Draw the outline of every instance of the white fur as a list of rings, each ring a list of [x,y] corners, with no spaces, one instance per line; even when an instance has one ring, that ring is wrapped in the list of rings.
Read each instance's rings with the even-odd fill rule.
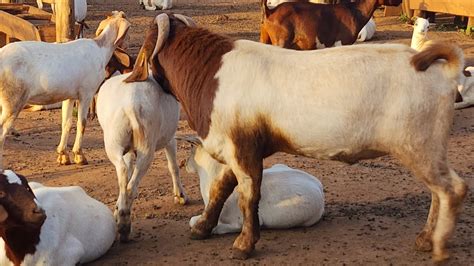
[[[474,106],[474,67],[472,66],[468,66],[465,70],[470,72],[471,73],[471,77],[464,77],[462,83],[461,81],[461,85],[458,86],[458,90],[461,95],[463,99],[463,102],[457,103],[455,103],[455,109],[461,109],[466,108],[472,106]]]
[[[422,50],[426,42],[428,41],[427,34],[429,27],[429,22],[427,19],[421,18],[417,18],[414,25],[412,37],[411,42],[411,48],[416,49],[414,50],[420,51]]]
[[[374,20],[372,19],[374,18],[370,18],[370,19],[367,23],[361,30],[359,33],[357,40],[357,41],[362,42],[370,40],[374,35],[376,31],[376,25]]]
[[[3,173],[7,178],[7,181],[11,184],[15,184],[22,185],[22,182],[20,178],[11,170],[4,170]]]
[[[146,10],[151,10],[149,11],[155,10],[159,7],[162,11],[163,10],[171,9],[173,5],[172,2],[172,0],[139,0],[139,4],[143,5]]]
[[[74,0],[74,7],[75,21],[80,22],[84,21],[86,17],[87,13],[87,1],[85,0]],[[56,13],[55,6],[56,0],[36,0],[39,9],[43,9],[43,2],[51,4],[51,9],[52,9],[54,13]]]
[[[78,100],[78,118],[76,139],[72,150],[77,158],[76,162],[82,161],[82,154],[81,150],[83,134],[89,105],[94,95],[105,76],[105,67],[109,61],[116,46],[115,42],[123,35],[124,29],[129,27],[129,23],[122,18],[109,18],[109,24],[95,40],[89,39],[81,39],[62,44],[28,41],[11,43],[0,49],[0,100],[2,111],[0,122],[0,170],[3,166],[3,146],[5,137],[18,114],[27,103],[43,105],[63,101],[62,120],[62,131],[61,140],[56,151],[65,159],[70,160],[65,152],[68,137],[72,124],[72,106],[73,100]],[[96,40],[102,40],[104,45],[100,47]]]
[[[310,226],[319,221],[323,214],[324,210],[324,196],[323,187],[320,181],[315,177],[307,173],[300,170],[294,169],[282,164],[275,164],[271,168],[263,170],[263,175],[261,189],[261,197],[259,205],[259,217],[260,227],[282,229],[303,226]],[[186,163],[186,169],[190,172],[197,172],[200,179],[200,190],[205,206],[207,206],[209,199],[209,194],[214,177],[218,176],[226,166],[213,159],[200,145],[194,147],[192,152]],[[235,189],[226,201],[219,218],[218,224],[213,230],[213,234],[223,234],[241,231],[243,218],[238,203],[238,194]],[[190,224],[191,228],[202,215],[191,217]]]
[[[155,150],[165,148],[165,152],[168,162],[168,167],[173,180],[173,192],[177,203],[185,204],[187,199],[179,177],[179,168],[176,161],[176,142],[174,138],[179,118],[179,105],[173,96],[164,92],[152,77],[145,82],[133,83],[124,83],[123,80],[131,74],[125,74],[112,77],[103,84],[99,91],[97,101],[97,113],[99,122],[104,132],[105,149],[108,157],[116,168],[120,191],[117,203],[116,217],[118,221],[120,230],[122,225],[130,226],[129,215],[131,206],[136,195],[140,180],[145,175],[153,160]],[[127,217],[118,217],[117,213],[123,210],[129,211]],[[135,153],[136,155],[135,166],[132,162]]]
[[[112,213],[107,206],[87,195],[82,188],[77,186],[65,187],[47,187],[37,183],[31,182],[30,186],[35,194],[41,206],[46,212],[47,217],[41,229],[40,240],[35,253],[26,255],[21,265],[64,265],[66,266],[89,262],[96,259],[101,256],[110,248],[114,241],[116,232],[116,227]],[[0,265],[8,266],[13,264],[6,256],[5,251],[5,242],[0,237]]]

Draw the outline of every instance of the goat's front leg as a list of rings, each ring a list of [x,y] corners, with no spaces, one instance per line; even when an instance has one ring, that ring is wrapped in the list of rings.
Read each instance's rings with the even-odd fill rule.
[[[179,167],[177,163],[176,154],[176,141],[173,137],[172,139],[165,148],[165,153],[167,160],[168,164],[168,168],[172,177],[173,184],[174,202],[178,204],[184,205],[188,202],[188,198],[184,191],[181,181],[179,173]]]
[[[258,213],[258,206],[260,198],[260,188],[262,179],[263,165],[263,159],[253,156],[245,157],[239,156],[247,161],[244,162],[235,160],[231,163],[231,167],[236,176],[238,182],[239,204],[243,217],[243,221],[242,230],[240,234],[234,242],[233,247],[233,253],[232,257],[238,259],[247,259],[255,248],[256,243],[260,237],[260,227]]]
[[[70,160],[66,150],[69,133],[72,126],[73,101],[68,99],[62,102],[62,126],[61,139],[57,149],[58,156],[57,161],[60,165],[70,165]]]
[[[87,165],[88,163],[82,151],[82,143],[83,137],[85,130],[87,119],[88,110],[91,99],[87,99],[89,100],[79,100],[78,103],[78,112],[77,129],[75,141],[74,145],[72,150],[74,155],[74,161],[76,164],[83,165]]]
[[[194,224],[191,229],[191,239],[203,239],[209,237],[211,233],[213,228],[217,225],[219,217],[225,202],[232,192],[237,184],[237,181],[234,174],[230,168],[231,167],[225,167],[219,176],[214,178],[209,193],[209,202],[204,211],[197,221]]]

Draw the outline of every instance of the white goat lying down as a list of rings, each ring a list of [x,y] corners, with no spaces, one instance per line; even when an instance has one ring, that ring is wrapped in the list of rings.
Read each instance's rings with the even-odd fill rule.
[[[283,229],[301,226],[310,226],[319,221],[323,214],[324,210],[324,196],[323,187],[320,181],[315,177],[307,173],[300,170],[294,169],[282,164],[275,164],[271,168],[263,170],[263,175],[261,189],[261,197],[259,205],[259,221],[261,227],[279,229]],[[203,148],[198,138],[185,138],[194,145],[189,157],[186,162],[186,169],[188,172],[197,173],[200,179],[200,190],[205,206],[208,205],[211,188],[211,183],[228,169],[228,166],[220,163],[211,157]],[[242,228],[242,215],[238,205],[238,194],[235,189],[225,203],[219,218],[218,224],[212,231],[213,234],[223,234],[227,233],[240,232]],[[193,227],[201,215],[191,217],[190,226]]]
[[[0,196],[2,200],[0,206],[0,265],[4,266],[11,265],[73,265],[92,261],[103,255],[111,246],[115,240],[116,228],[112,213],[107,206],[87,195],[82,188],[77,186],[65,187],[47,187],[33,181],[28,185],[26,178],[8,170],[0,174]],[[6,252],[7,248],[12,252]]]
[[[187,197],[182,186],[179,176],[179,169],[176,159],[176,142],[174,138],[179,118],[179,105],[173,96],[164,92],[155,80],[151,78],[144,82],[134,83],[126,83],[122,81],[131,74],[115,76],[104,82],[99,91],[97,101],[97,116],[104,133],[105,150],[109,159],[114,165],[116,169],[120,191],[116,206],[115,214],[121,241],[127,241],[131,227],[130,215],[132,203],[136,196],[139,183],[141,179],[146,173],[153,160],[155,151],[164,148],[170,172],[173,180],[173,191],[176,203],[183,204],[187,203]]]
[[[142,5],[143,5],[144,9],[152,11],[157,9],[157,7],[163,10],[171,9],[172,7],[172,0],[139,0],[139,4]]]
[[[373,18],[370,18],[370,19],[367,23],[361,30],[359,33],[357,40],[358,42],[362,42],[370,40],[374,35],[376,31],[376,26],[375,22]]]
[[[459,85],[458,88],[459,93],[462,99],[462,102],[459,102],[455,103],[455,109],[461,109],[469,107],[474,106],[474,66],[470,66],[465,69],[464,73],[464,77],[461,83],[463,85]]]
[[[426,42],[428,41],[427,34],[429,27],[429,22],[427,19],[421,18],[417,18],[414,25],[413,30],[412,38],[410,47],[418,51],[421,51],[424,47]]]
[[[105,77],[105,67],[109,61],[114,51],[126,34],[130,24],[124,17],[123,12],[119,12],[101,22],[99,26],[100,35],[94,39],[81,39],[62,44],[28,41],[11,43],[0,49],[0,100],[2,111],[0,119],[0,169],[3,169],[3,148],[5,137],[12,126],[15,119],[26,104],[48,104],[63,101],[62,120],[62,129],[61,140],[57,148],[59,164],[70,164],[69,157],[65,151],[69,134],[72,124],[73,101],[78,99],[78,118],[76,139],[72,150],[74,154],[74,162],[78,164],[86,164],[87,160],[82,153],[82,141],[90,102]],[[46,57],[48,60],[48,64],[43,63]]]

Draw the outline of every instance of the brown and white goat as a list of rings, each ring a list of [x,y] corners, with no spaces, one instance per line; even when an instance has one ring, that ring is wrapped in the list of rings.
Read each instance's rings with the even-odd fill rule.
[[[283,3],[271,10],[268,7],[266,0],[261,0],[263,12],[263,22],[261,27],[260,42],[274,45],[286,48],[301,50],[310,50],[336,46],[353,44],[357,40],[359,32],[367,23],[372,16],[376,8],[380,5],[386,5],[395,6],[400,4],[402,0],[361,0],[355,3],[344,3],[332,5],[322,4],[316,4],[305,2],[291,2]]]
[[[403,162],[432,191],[432,203],[426,225],[415,241],[421,250],[433,250],[433,260],[442,261],[449,257],[446,244],[452,233],[468,188],[465,182],[447,165],[447,145],[454,111],[453,106],[456,88],[464,62],[462,50],[449,44],[435,44],[418,53],[406,45],[396,44],[379,44],[348,46],[312,51],[295,51],[245,40],[236,40],[194,27],[191,19],[175,14],[160,14],[155,18],[156,24],[148,32],[132,73],[126,81],[130,82],[147,80],[149,63],[155,79],[181,103],[192,129],[196,130],[203,143],[203,148],[215,159],[229,166],[229,170],[217,177],[211,189],[209,202],[202,215],[192,229],[192,238],[208,238],[218,221],[224,202],[238,183],[239,203],[244,221],[241,233],[234,242],[233,251],[235,258],[248,258],[260,237],[258,211],[264,158],[278,151],[323,159],[337,160],[351,163],[389,153]],[[347,66],[341,79],[340,65]]]

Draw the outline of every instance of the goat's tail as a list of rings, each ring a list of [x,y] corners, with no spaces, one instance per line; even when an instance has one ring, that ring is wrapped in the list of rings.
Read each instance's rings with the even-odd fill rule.
[[[436,60],[441,59],[446,60],[445,67],[447,76],[453,79],[459,79],[464,67],[464,58],[463,51],[459,47],[449,44],[429,42],[425,44],[425,48],[420,52],[414,55],[411,60],[411,63],[414,67],[416,71],[424,71],[428,69]]]
[[[136,109],[141,107],[137,107],[127,110],[126,114],[130,122],[130,125],[132,129],[132,134],[133,146],[137,149],[141,149],[140,145],[145,142],[145,131],[142,124],[138,121],[137,117],[137,113],[141,113],[139,112],[141,111]]]

